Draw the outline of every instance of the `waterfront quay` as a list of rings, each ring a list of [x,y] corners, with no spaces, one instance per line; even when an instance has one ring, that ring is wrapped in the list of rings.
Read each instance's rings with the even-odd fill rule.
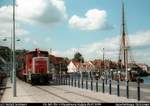
[[[59,80],[58,79],[56,83],[64,85],[67,85],[83,89],[90,90],[94,92],[98,92],[98,93],[100,92],[104,94],[115,95],[119,97],[125,97],[129,99],[137,99],[139,101],[145,101],[149,102],[150,100],[150,93],[149,88],[150,90],[150,85],[148,84],[141,83],[135,82],[130,82],[129,80],[128,84],[128,88],[127,90],[127,85],[126,81],[120,81],[116,80],[118,81],[108,79],[106,80],[107,79],[101,80],[103,79],[95,80],[89,80],[85,79],[75,78],[71,77],[73,78],[66,78]],[[62,82],[59,82],[60,81]]]
[[[93,91],[89,90],[91,89],[80,88],[74,85],[72,86],[68,84],[70,83],[66,81],[65,83],[61,84],[52,83],[48,85],[38,85],[32,86],[32,85],[17,79],[17,96],[15,97],[13,97],[12,93],[12,84],[10,83],[10,79],[8,79],[7,82],[6,88],[3,95],[1,99],[1,103],[40,103],[79,103],[101,103],[138,103],[144,103],[148,101],[142,101],[144,100],[139,101],[136,99],[128,99],[125,97],[118,97],[118,96],[113,94],[111,95],[108,93],[96,92],[93,88]],[[64,81],[63,79],[62,81]],[[121,88],[123,88],[122,86]]]

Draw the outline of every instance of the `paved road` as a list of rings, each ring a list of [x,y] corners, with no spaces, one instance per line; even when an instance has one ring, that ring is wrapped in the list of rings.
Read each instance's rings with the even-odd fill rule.
[[[2,96],[1,102],[13,102],[18,103],[22,102],[24,103],[28,102],[28,103],[32,102],[37,103],[42,102],[42,103],[46,102],[65,103],[75,103],[92,102],[96,103],[96,102],[100,103],[107,102],[137,102],[137,100],[133,99],[128,99],[124,97],[118,97],[114,95],[109,96],[111,95],[100,93],[99,91],[99,93],[92,91],[79,88],[75,87],[73,87],[66,85],[55,85],[49,84],[51,85],[32,86],[29,84],[17,79],[17,97],[13,97],[12,94],[12,89],[11,84],[9,79],[7,83],[7,88],[4,93],[3,98]],[[139,101],[142,102],[144,101]]]
[[[146,101],[150,101],[150,85],[146,84],[142,84],[141,82],[140,87],[141,87],[140,89],[141,91],[140,96],[141,100]],[[137,83],[135,82],[129,82],[129,98],[132,99],[137,99]],[[126,97],[126,82],[121,81],[120,84],[120,96],[125,97]],[[117,95],[117,83],[116,81],[112,81],[112,95]],[[98,82],[98,92],[102,92],[102,82],[100,79]],[[106,86],[106,80],[105,82],[105,93],[109,93],[109,83],[108,81]],[[93,90],[96,91],[96,81],[93,81]],[[92,82],[88,81],[88,89],[91,89],[91,83]],[[86,88],[86,83],[84,79],[83,86],[85,90]],[[78,79],[76,82],[76,86],[78,87]],[[73,86],[75,86],[75,80],[73,83]],[[82,88],[81,83],[80,81],[80,88]]]

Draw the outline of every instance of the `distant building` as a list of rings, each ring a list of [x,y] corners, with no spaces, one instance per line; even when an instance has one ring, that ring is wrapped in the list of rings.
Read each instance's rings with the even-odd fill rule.
[[[57,57],[53,55],[50,54],[49,57],[49,63],[50,67],[49,67],[51,71],[53,71],[57,74],[61,74],[59,73],[64,74],[67,72],[67,66],[68,62],[62,57]]]
[[[117,67],[117,63],[115,62],[110,61],[112,60],[106,60],[104,61],[102,60],[97,59],[93,61],[89,61],[94,65],[95,69],[95,71],[100,71],[101,72],[105,69],[109,70],[110,69],[116,69]]]
[[[92,74],[95,70],[95,69],[94,65],[90,62],[85,62],[83,63],[75,61],[70,61],[70,62],[67,67],[68,69],[68,71],[66,72],[73,74],[75,74],[77,76],[82,76],[79,78],[93,78],[93,74]]]
[[[67,67],[68,71],[66,72],[71,73],[79,72],[80,70],[79,71],[80,66],[80,62],[71,61],[68,65]]]
[[[79,72],[90,72],[95,70],[95,69],[94,65],[90,62],[86,62],[82,63],[74,61],[72,61],[68,64],[67,69],[68,67],[68,73]]]

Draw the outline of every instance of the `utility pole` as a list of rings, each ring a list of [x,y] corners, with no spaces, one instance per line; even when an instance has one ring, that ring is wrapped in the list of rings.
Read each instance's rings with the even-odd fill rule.
[[[104,51],[104,47],[103,49],[103,71],[105,71],[105,58]]]
[[[11,36],[10,41],[11,39],[11,45],[10,43],[11,47],[9,48],[11,48],[10,53],[10,72],[11,84],[13,81],[12,77],[13,73],[13,69],[12,66],[13,62],[12,55],[13,57],[12,48],[13,48],[12,45],[12,40],[13,34],[11,29]]]
[[[15,54],[15,0],[13,0],[13,46],[12,44],[13,48],[13,97],[16,97],[16,67]]]

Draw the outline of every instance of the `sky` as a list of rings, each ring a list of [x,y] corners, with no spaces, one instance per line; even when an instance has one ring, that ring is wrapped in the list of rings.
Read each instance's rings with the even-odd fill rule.
[[[104,47],[105,51],[105,58],[110,59],[114,61],[118,61],[119,48],[121,32],[121,6],[122,0],[37,0],[20,0],[16,0],[16,38],[21,40],[18,42],[16,42],[16,48],[19,49],[35,50],[36,47],[42,50],[47,50],[56,56],[60,56],[72,58],[75,52],[80,52],[86,60],[97,59],[102,59],[103,49]],[[125,8],[125,12],[126,30],[129,41],[129,44],[131,48],[131,55],[137,63],[145,63],[150,65],[150,28],[150,11],[150,0],[124,0]],[[10,37],[12,34],[12,0],[0,0],[0,44],[10,46]],[[2,41],[3,38],[7,38],[7,41]]]

